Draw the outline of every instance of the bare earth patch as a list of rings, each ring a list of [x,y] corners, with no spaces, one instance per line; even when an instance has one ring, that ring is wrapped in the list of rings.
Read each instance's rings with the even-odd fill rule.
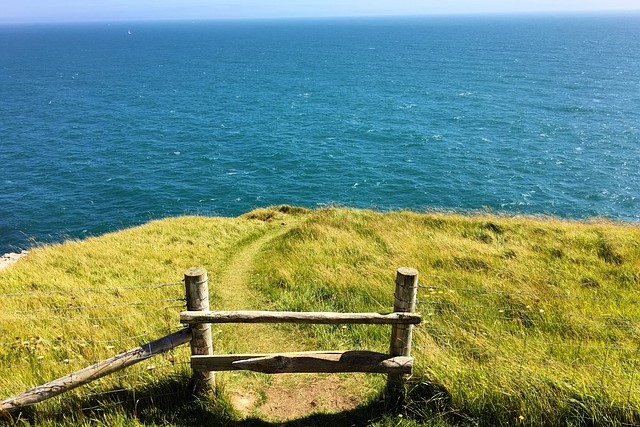
[[[302,417],[315,412],[337,412],[354,409],[362,403],[362,397],[353,394],[344,380],[334,375],[307,379],[299,383],[291,379],[296,377],[285,378],[285,376],[274,377],[272,384],[264,388],[262,399],[254,391],[241,392],[237,391],[231,392],[231,399],[234,406],[244,417],[253,413],[267,419],[283,421]]]
[[[258,401],[258,395],[252,391],[244,391],[234,391],[230,393],[230,397],[233,407],[245,417],[249,415],[253,410],[256,406]]]

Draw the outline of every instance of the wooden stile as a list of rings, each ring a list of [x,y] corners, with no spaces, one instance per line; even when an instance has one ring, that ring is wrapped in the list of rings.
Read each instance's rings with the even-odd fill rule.
[[[418,272],[412,268],[402,267],[397,270],[394,313],[279,312],[259,311],[209,311],[208,279],[206,270],[194,267],[186,271],[184,276],[187,305],[187,311],[180,313],[181,323],[189,324],[189,328],[174,333],[15,396],[0,401],[0,412],[10,411],[45,400],[122,369],[183,344],[191,343],[191,365],[194,372],[194,392],[199,393],[211,391],[214,386],[214,371],[237,370],[248,370],[266,373],[329,373],[348,372],[381,373],[389,375],[388,386],[392,391],[398,391],[405,378],[412,370],[414,360],[410,356],[412,327],[421,322],[421,316],[415,313],[416,294],[418,283]],[[389,354],[366,351],[323,351],[269,354],[214,355],[211,334],[211,323],[294,323],[317,324],[392,324],[391,342]]]
[[[410,356],[412,326],[421,322],[421,315],[414,313],[416,300],[417,282],[417,272],[414,268],[402,267],[397,270],[394,313],[356,313],[245,311],[185,311],[180,313],[181,322],[192,326],[204,323],[293,323],[316,324],[392,324],[391,346],[389,354],[366,351],[299,352],[295,353],[265,354],[191,355],[191,365],[194,370],[226,371],[231,370],[248,370],[265,373],[326,373],[349,372],[383,373],[389,375],[388,384],[396,389],[412,371],[413,360]]]

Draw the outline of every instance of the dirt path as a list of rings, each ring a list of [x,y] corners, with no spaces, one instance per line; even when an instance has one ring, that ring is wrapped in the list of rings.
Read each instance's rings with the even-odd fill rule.
[[[286,222],[280,222],[280,228],[269,232],[244,246],[231,258],[225,268],[221,272],[215,282],[210,282],[210,287],[215,285],[218,301],[211,301],[212,310],[256,310],[265,308],[256,306],[258,297],[255,291],[250,288],[250,276],[256,257],[268,244],[299,224],[301,220],[296,218],[287,218]],[[295,345],[291,340],[290,336],[281,331],[276,325],[268,324],[234,324],[230,325],[218,325],[220,333],[230,333],[239,338],[232,352],[251,353],[266,352],[266,349],[272,349],[274,341],[280,343],[281,347],[291,349],[290,345]]]
[[[270,419],[284,420],[299,417],[317,410],[333,412],[355,408],[363,399],[350,393],[349,381],[340,380],[336,375],[286,375],[268,376],[234,371],[223,374],[218,374],[230,395],[233,405],[244,416],[258,416]],[[257,256],[268,244],[299,224],[303,220],[295,218],[288,218],[281,228],[268,233],[243,247],[230,261],[217,280],[219,302],[218,309],[228,310],[241,309],[260,309],[247,305],[254,303],[254,291],[249,288],[251,270]],[[219,333],[233,333],[241,341],[234,352],[266,352],[273,351],[273,343],[278,343],[278,347],[286,351],[298,350],[299,344],[292,340],[292,336],[274,325],[264,324],[238,324],[219,328]]]
[[[267,233],[244,247],[232,258],[217,280],[219,284],[216,290],[221,299],[219,308],[223,310],[248,309],[253,308],[247,306],[247,296],[253,296],[254,292],[249,287],[250,274],[256,257],[260,252],[268,243],[284,234],[299,223],[299,219],[294,218],[281,224],[281,228]]]

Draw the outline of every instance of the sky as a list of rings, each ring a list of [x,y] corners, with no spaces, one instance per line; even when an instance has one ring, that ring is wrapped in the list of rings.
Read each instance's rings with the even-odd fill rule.
[[[542,13],[640,10],[640,0],[0,0],[0,23],[116,21],[219,19],[254,19],[373,16],[511,13]]]

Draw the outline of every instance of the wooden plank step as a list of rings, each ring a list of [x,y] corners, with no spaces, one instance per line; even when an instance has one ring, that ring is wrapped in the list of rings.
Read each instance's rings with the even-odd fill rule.
[[[410,374],[413,366],[413,358],[402,356],[391,356],[387,354],[369,351],[314,351],[310,352],[284,353],[280,354],[242,354],[220,355],[195,355],[191,357],[191,365],[193,369],[216,371],[245,370],[272,374],[279,373],[340,373],[349,372],[395,374]]]

